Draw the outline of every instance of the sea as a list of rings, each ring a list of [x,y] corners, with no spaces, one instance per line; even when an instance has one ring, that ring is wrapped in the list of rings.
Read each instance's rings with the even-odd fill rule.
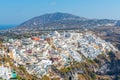
[[[0,25],[0,30],[7,30],[8,29],[13,28],[17,25]]]

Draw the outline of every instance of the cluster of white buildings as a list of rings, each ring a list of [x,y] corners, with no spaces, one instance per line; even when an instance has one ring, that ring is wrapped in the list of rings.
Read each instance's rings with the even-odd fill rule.
[[[100,54],[104,53],[104,54],[112,50],[116,50],[113,45],[97,37],[93,34],[90,32],[79,33],[77,32],[66,32],[60,33],[56,31],[55,31],[45,36],[43,36],[31,38],[23,39],[17,40],[19,39],[10,39],[8,43],[4,43],[4,45],[8,46],[9,50],[9,54],[8,54],[14,61],[14,63],[16,66],[23,65],[25,66],[28,73],[37,75],[39,77],[43,76],[41,75],[46,75],[50,70],[50,66],[53,65],[57,67],[59,69],[63,67],[64,66],[69,66],[70,64],[70,60],[72,59],[78,62],[83,61],[84,61],[83,56],[87,58],[93,59],[99,55]]]

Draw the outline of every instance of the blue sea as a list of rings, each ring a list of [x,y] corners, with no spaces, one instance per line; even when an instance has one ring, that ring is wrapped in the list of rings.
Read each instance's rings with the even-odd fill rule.
[[[4,30],[12,28],[13,28],[17,25],[0,25],[0,30]]]

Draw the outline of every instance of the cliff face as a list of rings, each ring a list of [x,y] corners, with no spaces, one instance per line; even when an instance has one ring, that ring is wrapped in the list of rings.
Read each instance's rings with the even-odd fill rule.
[[[107,56],[103,54],[100,55],[93,60],[88,59],[84,62],[74,63],[70,66],[72,67],[63,68],[65,69],[60,70],[58,74],[63,78],[65,79],[78,80],[119,80],[120,78],[120,58],[118,58],[118,54],[120,54],[120,53],[109,52]],[[52,69],[54,71],[56,71],[58,70]],[[58,72],[54,72],[56,73]],[[77,77],[76,75],[77,73]]]

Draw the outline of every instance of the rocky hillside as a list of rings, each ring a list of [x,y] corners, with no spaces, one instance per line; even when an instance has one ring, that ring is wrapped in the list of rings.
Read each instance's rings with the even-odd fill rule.
[[[93,29],[92,30],[100,37],[105,40],[110,42],[114,45],[120,50],[120,28],[118,25],[117,27],[113,26],[101,26],[101,27]]]
[[[72,14],[62,13],[57,12],[57,13],[50,14],[46,14],[39,16],[33,18],[21,24],[19,27],[32,28],[37,27],[41,27],[42,30],[44,24],[45,26],[46,24],[60,21],[65,20],[85,20],[85,18],[73,15]]]
[[[17,29],[38,29],[42,30],[55,29],[71,29],[75,28],[73,29],[80,28],[95,28],[101,26],[112,26],[116,25],[117,27],[118,23],[117,20],[101,19],[88,19],[86,18],[73,15],[72,14],[64,13],[56,12],[58,13],[55,13],[47,14],[35,17],[27,21],[26,21],[18,26]]]

